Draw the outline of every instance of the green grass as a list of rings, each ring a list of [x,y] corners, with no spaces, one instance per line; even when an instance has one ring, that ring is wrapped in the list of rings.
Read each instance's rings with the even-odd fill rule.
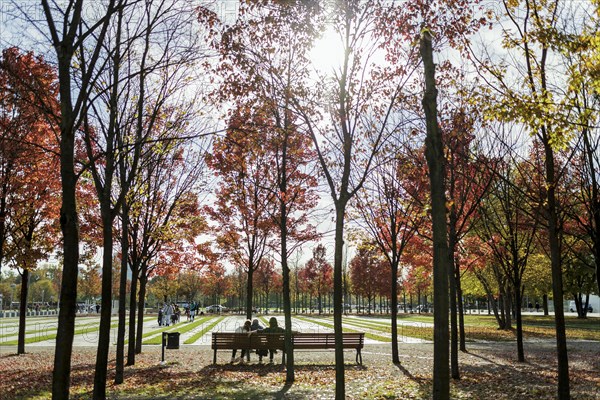
[[[87,324],[80,327],[74,331],[74,335],[78,335],[83,334],[94,332],[99,330],[99,326],[97,322],[93,323]],[[48,340],[52,340],[56,338],[56,333],[52,333],[34,337],[25,338],[25,344],[29,344]],[[18,345],[18,339],[14,340],[8,341],[0,343],[2,345]],[[118,322],[113,324],[109,327],[114,328],[118,326]]]
[[[310,317],[312,318],[294,316],[296,318],[308,322],[314,323],[334,330],[334,326],[332,323],[326,322],[319,320],[321,318],[328,318],[326,317]],[[387,336],[382,336],[367,332],[363,332],[365,333],[365,337],[371,339],[384,342],[391,342],[391,337]],[[359,330],[350,329],[352,328],[343,327],[343,332],[352,333],[364,333]]]
[[[26,330],[25,333],[27,335],[44,332],[46,332],[51,329],[56,331],[56,323],[58,322],[55,322],[54,326],[48,326],[43,329],[34,329]],[[17,327],[17,331],[13,333],[4,334],[0,335],[0,339],[17,335],[18,333],[18,324]],[[80,328],[90,326],[97,324],[98,324],[97,320],[96,322],[88,323],[79,325],[77,328]],[[27,324],[28,327],[32,324]],[[53,323],[48,323],[51,324]]]
[[[181,334],[183,334],[194,329],[202,324],[207,321],[215,317],[205,317],[194,321],[194,322],[184,324],[180,323],[177,325],[170,326],[153,331],[148,335],[146,335],[143,337],[154,336],[141,344],[150,345],[157,345],[162,343],[162,335],[158,335],[158,333],[166,332],[178,332]],[[157,336],[152,335],[157,334]]]
[[[225,318],[221,316],[214,321],[205,328],[200,331],[189,338],[183,343],[186,344],[191,344],[195,342],[203,336],[203,335],[212,330],[213,327],[215,326]],[[215,317],[210,317],[213,318]]]
[[[74,330],[74,335],[86,334],[87,333],[95,332],[99,330],[99,322],[97,321],[95,322],[81,325]],[[25,344],[37,343],[38,342],[55,339],[56,337],[55,329],[51,329],[55,332],[53,333],[45,334],[40,336],[25,338]],[[18,344],[18,339],[10,340],[11,341],[0,342],[0,346],[5,345],[9,346]],[[118,327],[118,321],[111,324],[109,328],[114,328]],[[48,330],[46,329],[32,332],[33,333],[44,332]],[[145,317],[144,321],[155,318],[153,317]]]
[[[499,330],[495,317],[487,314],[483,315],[468,314],[464,316],[465,322],[465,333],[468,340],[503,341],[510,341],[516,338],[516,319],[512,320],[513,330]],[[597,318],[579,319],[575,317],[567,316],[565,320],[567,335],[568,339],[587,340],[595,340],[600,341],[600,320]],[[539,338],[550,339],[555,338],[554,317],[539,315],[524,315],[522,319],[523,323],[523,334],[525,338]],[[399,326],[399,334],[427,339],[432,336],[432,328],[403,326]],[[433,323],[433,315],[427,314],[402,314],[398,316],[398,321],[407,321],[427,323]],[[371,320],[367,317],[359,321],[370,324],[380,324],[382,322]]]
[[[433,340],[433,329],[429,326],[419,326],[398,324],[397,329],[397,335],[415,338],[429,341]],[[391,323],[375,321],[366,321],[363,319],[345,319],[343,323],[355,326],[380,331],[389,335],[391,335]],[[391,341],[391,337],[390,339],[386,341]]]

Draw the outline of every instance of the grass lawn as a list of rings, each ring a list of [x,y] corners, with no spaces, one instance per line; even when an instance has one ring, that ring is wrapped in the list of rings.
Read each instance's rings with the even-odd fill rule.
[[[467,340],[510,341],[516,338],[516,321],[513,320],[513,330],[499,330],[494,315],[465,315],[465,331]],[[581,340],[595,340],[600,341],[600,319],[592,317],[585,319],[580,319],[576,317],[567,316],[565,318],[567,338]],[[523,330],[524,338],[529,339],[537,338],[544,339],[553,339],[555,335],[554,316],[532,315],[523,315]],[[430,327],[426,328],[424,324],[433,324],[433,316],[426,314],[417,315],[413,314],[403,314],[398,317],[399,323],[405,322],[424,323],[421,327],[417,326],[413,328],[406,326],[398,328],[399,334],[428,340],[432,340],[432,331]],[[360,318],[360,321],[371,321],[370,327],[376,326],[376,329],[389,333],[391,330],[389,322],[382,323],[382,316]]]

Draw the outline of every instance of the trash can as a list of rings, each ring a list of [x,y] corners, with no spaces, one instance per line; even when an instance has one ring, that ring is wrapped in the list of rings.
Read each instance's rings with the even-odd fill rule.
[[[166,348],[169,349],[179,349],[179,341],[180,333],[178,332],[170,332],[168,333],[167,334],[167,344]]]

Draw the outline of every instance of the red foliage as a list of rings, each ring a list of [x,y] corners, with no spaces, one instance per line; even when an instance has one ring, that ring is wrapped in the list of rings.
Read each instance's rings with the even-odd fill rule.
[[[382,255],[376,247],[368,243],[362,243],[359,247],[356,255],[350,262],[350,273],[353,289],[355,293],[367,298],[370,303],[376,296],[380,295],[389,297],[391,287],[390,282],[389,263],[383,259]]]

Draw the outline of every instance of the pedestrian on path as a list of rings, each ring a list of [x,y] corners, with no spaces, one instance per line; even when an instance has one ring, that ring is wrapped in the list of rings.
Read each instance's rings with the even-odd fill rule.
[[[163,310],[163,325],[168,326],[170,326],[173,310],[171,305],[167,303],[165,303]]]
[[[190,313],[190,318],[191,322],[194,322],[194,320],[196,312],[197,306],[195,302],[193,300],[190,304],[190,309],[189,307]]]

